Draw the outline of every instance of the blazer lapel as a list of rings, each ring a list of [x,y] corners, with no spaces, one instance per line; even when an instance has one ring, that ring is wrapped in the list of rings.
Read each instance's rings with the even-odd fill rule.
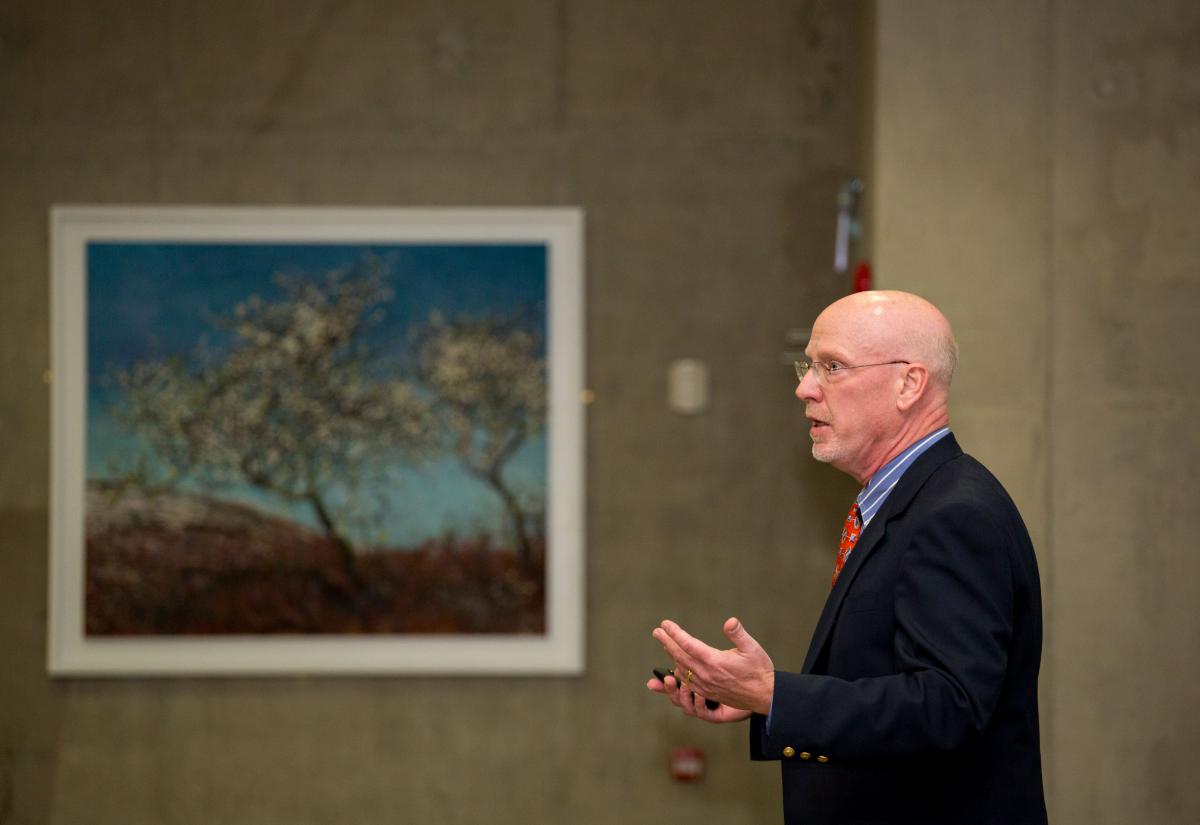
[[[933,472],[944,463],[963,454],[952,433],[948,434],[922,454],[904,473],[882,506],[862,533],[827,600],[820,616],[801,672],[809,674],[826,644],[842,602],[860,568],[886,534],[888,521],[904,512],[913,498]]]

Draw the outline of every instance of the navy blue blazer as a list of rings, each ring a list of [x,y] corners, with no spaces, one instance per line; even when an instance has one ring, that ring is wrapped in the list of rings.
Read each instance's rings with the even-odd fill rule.
[[[1017,508],[993,474],[961,450],[951,434],[934,445],[910,466],[861,536],[825,605],[800,673],[777,672],[769,735],[762,715],[751,717],[751,758],[781,760],[785,821],[788,825],[838,823],[952,823],[956,825],[1042,825],[1046,820],[1041,770],[1037,686],[1042,640],[1040,585],[1034,550]]]

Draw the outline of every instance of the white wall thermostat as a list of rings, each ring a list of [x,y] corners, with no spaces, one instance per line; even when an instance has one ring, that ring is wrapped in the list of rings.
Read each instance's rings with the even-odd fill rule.
[[[703,412],[708,408],[710,400],[710,389],[709,370],[706,362],[693,358],[681,358],[670,363],[668,370],[668,402],[671,410],[682,415],[695,415]]]

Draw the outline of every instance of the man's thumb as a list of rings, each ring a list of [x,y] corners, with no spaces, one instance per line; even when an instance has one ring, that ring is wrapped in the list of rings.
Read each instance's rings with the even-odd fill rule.
[[[725,622],[723,629],[728,639],[740,650],[746,650],[757,646],[757,642],[753,638],[744,628],[740,622],[736,617],[732,617]]]

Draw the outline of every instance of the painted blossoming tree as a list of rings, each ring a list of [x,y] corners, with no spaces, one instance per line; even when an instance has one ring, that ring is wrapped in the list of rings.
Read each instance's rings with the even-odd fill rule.
[[[143,459],[128,475],[127,482],[167,488],[188,476],[213,484],[249,484],[293,503],[305,504],[339,551],[346,574],[356,582],[355,549],[330,493],[338,485],[354,488],[398,457],[414,459],[428,455],[434,443],[430,403],[409,381],[382,376],[362,338],[391,294],[382,283],[382,264],[371,259],[354,268],[329,271],[321,281],[276,276],[283,297],[269,302],[255,295],[238,304],[230,315],[216,321],[232,337],[232,344],[218,353],[140,363],[116,375],[125,400],[114,414],[137,433],[159,459],[155,465]]]
[[[530,528],[542,504],[525,502],[504,474],[505,466],[529,438],[545,429],[547,404],[546,363],[539,335],[515,320],[496,317],[445,319],[435,313],[418,335],[420,378],[434,393],[437,414],[464,468],[498,494],[507,513],[520,563],[528,568],[535,560],[536,552]]]

